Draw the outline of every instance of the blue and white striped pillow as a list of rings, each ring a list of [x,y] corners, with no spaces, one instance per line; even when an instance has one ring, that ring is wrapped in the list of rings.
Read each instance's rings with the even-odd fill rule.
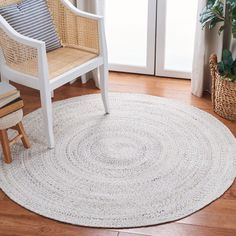
[[[25,0],[17,4],[13,4],[0,8],[0,13],[11,26],[19,33],[25,36],[35,39],[40,40],[45,42],[47,52],[61,47],[61,44],[55,29],[47,4],[45,0]]]

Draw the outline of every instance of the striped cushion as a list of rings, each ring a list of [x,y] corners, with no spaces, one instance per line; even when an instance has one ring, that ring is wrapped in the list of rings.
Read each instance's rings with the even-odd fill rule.
[[[25,36],[35,39],[40,40],[45,42],[47,52],[61,47],[61,44],[56,32],[49,10],[47,4],[45,0],[25,0],[17,4],[13,4],[0,8],[0,13],[6,20],[16,31]]]

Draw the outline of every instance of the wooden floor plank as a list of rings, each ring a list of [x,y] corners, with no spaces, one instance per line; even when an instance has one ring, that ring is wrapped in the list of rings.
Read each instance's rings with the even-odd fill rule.
[[[154,236],[235,236],[236,234],[236,230],[228,229],[217,228],[209,227],[184,224],[176,223],[168,223],[170,224],[165,224],[157,226],[151,227],[146,227],[134,229],[125,229],[121,231],[123,232],[127,232],[137,234],[144,234]]]
[[[190,216],[179,221],[178,220],[179,223],[192,224],[201,226],[216,227],[226,229],[232,229],[236,231],[236,201],[234,200],[220,199],[211,204],[207,207],[200,211]]]
[[[47,219],[48,223],[43,223],[39,221],[35,220],[35,218],[27,217],[23,216],[16,216],[0,215],[0,234],[1,236],[5,235],[10,236],[15,235],[24,236],[35,236],[33,235],[42,236],[68,236],[66,235],[73,236],[118,236],[119,232],[110,230],[100,229],[93,229],[82,227],[75,226],[67,224],[61,223],[51,220]]]
[[[146,234],[145,235],[143,234],[137,234],[125,232],[120,232],[118,236],[151,236]]]
[[[236,180],[235,182],[231,187],[223,196],[221,199],[235,200],[236,198]]]
[[[119,230],[121,236],[153,235],[154,236],[236,236],[236,182],[221,198],[200,211],[178,222],[151,227]],[[0,191],[0,235],[30,236],[34,235],[45,236],[81,236],[118,236],[118,230],[94,229],[66,224],[45,218],[27,210],[10,200],[4,193]],[[228,126],[235,136],[236,134],[236,122],[227,121],[214,113],[211,106],[210,96],[207,93],[202,99],[191,95],[190,91],[191,87],[190,81],[177,79],[159,78],[151,76],[126,74],[124,73],[110,73],[109,91],[115,92],[140,93],[171,98],[187,104],[195,106],[211,114]],[[67,98],[89,94],[101,92],[95,88],[93,81],[89,81],[87,84],[83,85],[79,81],[71,85],[68,84],[56,90],[55,93],[54,101],[62,100]],[[25,104],[24,115],[40,107],[39,92],[19,85],[16,85],[20,90]]]
[[[5,193],[4,192],[0,190],[0,201],[4,199],[5,195]]]

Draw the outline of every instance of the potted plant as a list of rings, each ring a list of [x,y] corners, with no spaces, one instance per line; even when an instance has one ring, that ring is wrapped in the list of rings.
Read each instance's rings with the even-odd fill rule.
[[[210,66],[212,78],[212,98],[213,108],[216,113],[225,118],[236,121],[236,60],[233,59],[232,54],[227,47],[223,52],[222,56],[222,60],[218,64],[216,55],[212,55],[210,58]],[[203,27],[207,26],[211,29],[215,27],[217,24],[221,24],[219,30],[219,34],[224,31],[232,33],[232,38],[236,40],[236,0],[208,0],[207,4],[200,16],[200,21]]]

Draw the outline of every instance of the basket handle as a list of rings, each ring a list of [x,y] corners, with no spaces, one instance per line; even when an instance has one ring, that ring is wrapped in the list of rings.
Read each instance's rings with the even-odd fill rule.
[[[213,108],[215,107],[215,86],[216,78],[216,74],[218,70],[217,62],[217,58],[216,54],[212,54],[210,57],[209,62],[210,69],[212,80],[212,85],[211,90],[212,88],[211,95],[211,96]]]

